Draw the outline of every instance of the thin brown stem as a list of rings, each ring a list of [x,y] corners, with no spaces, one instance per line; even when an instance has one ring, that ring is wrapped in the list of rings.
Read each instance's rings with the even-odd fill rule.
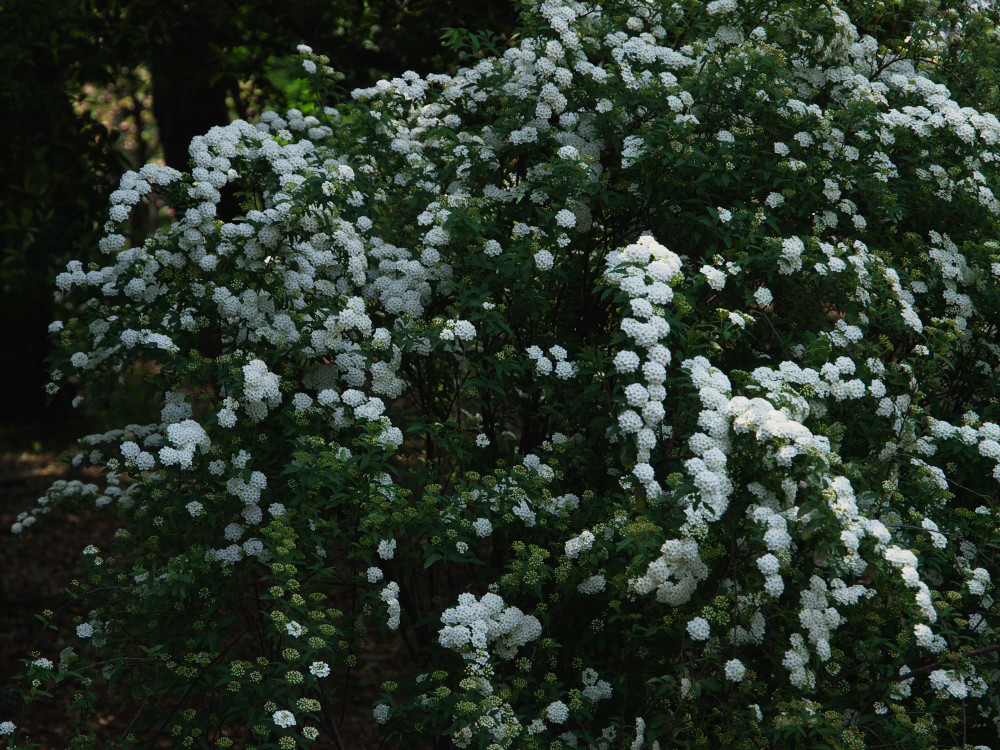
[[[888,679],[892,682],[900,682],[922,674],[928,673],[948,664],[953,663],[954,660],[944,660],[929,664],[901,675],[895,675]],[[993,645],[976,649],[960,654],[958,658],[967,658],[982,655],[993,652],[1000,651],[1000,644]]]

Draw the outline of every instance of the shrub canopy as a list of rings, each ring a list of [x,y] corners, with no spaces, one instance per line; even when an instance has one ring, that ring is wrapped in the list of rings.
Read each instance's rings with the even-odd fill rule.
[[[392,746],[501,748],[936,747],[988,741],[997,735],[997,513],[1000,448],[996,159],[1000,122],[989,112],[991,68],[972,80],[993,40],[995,10],[921,3],[607,2],[603,6],[548,0],[526,5],[517,42],[453,76],[407,74],[318,108],[215,129],[192,142],[190,175],[151,165],[126,175],[112,200],[102,268],[71,264],[56,283],[88,303],[82,316],[52,326],[64,352],[51,388],[78,376],[97,404],[120,397],[122,379],[140,367],[149,397],[162,396],[162,421],[85,437],[79,461],[106,467],[106,485],[58,484],[14,531],[60,504],[97,503],[122,521],[114,546],[83,550],[90,577],[79,592],[92,609],[76,628],[82,644],[57,665],[31,664],[32,676],[109,683],[120,701],[146,696],[132,744],[156,731],[187,747],[297,748],[322,733],[344,748],[339,711],[373,631],[399,640],[409,654],[372,712]],[[179,209],[175,224],[133,248],[118,230],[130,209],[155,192]],[[303,64],[319,92],[332,82],[323,58],[302,47]],[[215,219],[224,192],[236,191],[246,211],[236,222]]]

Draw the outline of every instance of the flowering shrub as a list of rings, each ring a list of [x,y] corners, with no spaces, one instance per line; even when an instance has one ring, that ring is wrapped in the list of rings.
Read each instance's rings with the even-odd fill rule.
[[[301,748],[322,734],[339,747],[355,746],[337,722],[370,632],[398,639],[409,655],[371,712],[392,748],[938,747],[990,741],[1000,728],[997,578],[1000,387],[997,117],[956,102],[939,63],[956,34],[973,46],[988,11],[960,7],[913,20],[893,48],[866,35],[838,3],[583,3],[547,0],[527,5],[518,44],[453,76],[404,74],[305,116],[300,110],[217,128],[192,142],[190,175],[150,165],[123,178],[102,245],[107,266],[71,264],[56,284],[87,303],[81,316],[51,327],[64,352],[51,388],[79,376],[100,403],[120,397],[122,377],[142,364],[149,398],[162,398],[162,421],[85,437],[77,461],[105,467],[103,485],[58,484],[13,527],[19,533],[52,509],[94,504],[121,519],[113,546],[83,549],[88,578],[76,592],[90,611],[77,625],[78,647],[29,665],[31,699],[53,681],[71,681],[85,716],[98,686],[139,711],[124,745],[146,747],[154,734],[185,747]],[[168,197],[180,216],[169,229],[129,248],[118,223],[153,192]],[[235,219],[216,215],[222,191],[236,191],[246,212]],[[300,49],[317,88],[329,85],[324,59]]]

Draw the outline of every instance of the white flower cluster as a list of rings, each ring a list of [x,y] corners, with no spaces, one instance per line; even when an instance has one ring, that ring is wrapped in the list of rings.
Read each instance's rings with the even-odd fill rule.
[[[568,353],[564,347],[555,344],[547,352],[549,356],[538,346],[527,347],[527,356],[535,363],[535,373],[540,376],[546,376],[554,373],[560,380],[567,380],[575,376],[578,372],[578,364],[567,359]]]
[[[476,337],[476,328],[472,323],[466,320],[448,320],[440,334],[440,338],[445,341],[470,341]]]
[[[211,441],[206,431],[198,422],[189,419],[182,422],[169,425],[167,429],[167,437],[174,447],[165,447],[160,449],[158,456],[161,463],[165,466],[176,464],[183,469],[187,469],[191,467],[196,448],[200,448],[202,452],[207,452],[211,447]]]
[[[624,374],[641,370],[645,383],[634,382],[624,387],[629,408],[618,415],[619,427],[624,434],[635,434],[638,450],[634,473],[650,497],[657,497],[661,488],[648,461],[665,415],[664,409],[666,369],[671,360],[671,352],[660,342],[670,333],[670,326],[657,308],[667,304],[673,299],[672,283],[676,283],[681,271],[681,260],[677,255],[656,242],[651,236],[643,235],[633,244],[608,254],[605,260],[605,279],[608,284],[621,290],[627,295],[632,316],[622,319],[621,330],[639,346],[645,349],[645,360],[631,350],[619,351],[615,358],[616,369]]]
[[[785,275],[789,275],[802,269],[802,261],[801,256],[805,249],[804,242],[798,237],[792,237],[783,240],[781,247],[781,256],[778,262],[779,273]]]
[[[731,383],[724,373],[710,364],[703,356],[682,362],[681,368],[688,372],[703,407],[698,417],[697,426],[706,432],[695,432],[687,441],[696,457],[686,460],[684,466],[698,491],[698,503],[689,503],[685,509],[686,521],[682,531],[696,536],[702,533],[707,525],[718,520],[728,507],[729,497],[734,489],[726,470],[730,448],[729,423],[732,418],[730,407],[737,399],[730,400]]]
[[[379,541],[377,547],[377,553],[382,559],[389,560],[393,559],[397,546],[397,542],[395,538],[385,539]]]
[[[272,719],[277,726],[281,728],[288,728],[296,725],[296,719],[293,713],[287,710],[277,710],[272,715]]]
[[[800,393],[800,386],[806,386],[820,398],[825,399],[831,397],[837,401],[861,399],[868,395],[883,397],[885,393],[884,384],[877,380],[868,385],[858,378],[843,380],[844,376],[855,375],[856,363],[847,356],[839,356],[835,361],[825,363],[819,371],[785,360],[777,368],[759,367],[752,372],[752,378],[765,389],[767,398],[788,412],[792,419],[803,422],[811,415],[811,409],[807,401]],[[816,449],[821,453],[828,452],[821,438]],[[844,324],[843,328],[850,328]]]
[[[976,427],[966,424],[958,428],[949,422],[931,417],[928,421],[928,434],[923,436],[920,441],[929,446],[928,455],[932,455],[936,448],[936,443],[943,440],[952,440],[970,446],[975,446],[979,455],[994,462],[992,477],[1000,482],[1000,425],[994,422],[987,421]],[[933,534],[940,531],[936,528],[931,529],[925,526]],[[947,543],[942,541],[941,546]]]
[[[279,405],[282,400],[282,394],[280,390],[280,379],[277,375],[269,371],[265,363],[259,359],[255,359],[243,367],[244,381],[244,392],[248,401],[245,407],[248,416],[256,421],[262,421],[268,414],[268,406],[274,407]]]
[[[933,633],[930,627],[923,623],[919,623],[914,626],[914,634],[917,645],[933,653],[941,653],[947,646],[947,641],[941,636]]]
[[[732,421],[732,429],[738,434],[750,433],[754,435],[759,442],[772,444],[768,454],[778,466],[790,466],[794,458],[799,455],[825,456],[830,448],[828,439],[822,436],[816,436],[798,420],[789,417],[786,410],[776,409],[769,400],[761,398],[749,399],[743,396],[736,396],[724,407],[723,414]]]
[[[703,617],[696,617],[687,623],[686,629],[691,638],[697,641],[704,641],[708,639],[711,631],[709,623]]]
[[[807,667],[809,660],[809,653],[802,635],[794,632],[790,637],[790,648],[785,652],[782,664],[789,672],[789,679],[794,686],[805,689],[811,689],[815,686],[816,678],[815,672]]]
[[[991,579],[989,571],[980,567],[978,567],[970,571],[971,575],[965,584],[972,595],[981,596],[985,594],[987,586],[991,583]]]
[[[689,601],[699,583],[708,576],[708,568],[700,557],[698,543],[693,538],[667,540],[660,548],[661,557],[649,564],[644,575],[629,581],[629,586],[640,595],[648,594],[655,590],[657,601],[669,604],[675,607],[681,606]]]
[[[589,595],[598,594],[605,590],[606,584],[606,579],[604,575],[598,574],[589,577],[577,585],[577,590],[581,593]]]
[[[394,630],[398,629],[400,624],[401,608],[398,598],[400,589],[399,584],[394,581],[390,581],[383,589],[379,596],[386,605],[388,612],[387,625],[390,629]]]
[[[731,659],[725,663],[725,678],[734,682],[741,682],[744,678],[746,674],[746,668],[739,659]]]
[[[92,501],[98,508],[105,504],[103,500],[114,494],[118,488],[114,486],[107,488],[103,494],[97,484],[77,480],[57,480],[47,489],[45,494],[36,500],[36,506],[29,511],[20,512],[11,527],[11,533],[17,535],[22,533],[36,523],[39,518],[53,511],[56,506],[63,504],[83,503],[85,501]],[[119,503],[128,506],[128,493],[119,496]]]
[[[831,658],[830,634],[845,621],[836,608],[828,606],[828,591],[826,582],[816,574],[810,577],[810,587],[802,589],[800,593],[801,608],[799,612],[800,623],[808,630],[808,640],[813,646],[821,661],[827,661]]]
[[[724,272],[710,265],[706,264],[701,267],[699,271],[705,278],[710,288],[715,291],[721,291],[725,286],[727,277]]]
[[[969,697],[981,697],[986,693],[988,686],[985,680],[974,673],[967,675],[955,670],[939,670],[932,671],[929,677],[929,682],[936,691],[942,691],[959,700],[964,700]]]
[[[467,593],[459,595],[459,606],[447,609],[442,613],[441,620],[444,625],[439,632],[439,642],[443,647],[458,651],[467,657],[476,650],[484,650],[492,647],[494,652],[503,659],[512,659],[516,654],[517,648],[537,639],[543,630],[537,617],[525,614],[516,607],[505,605],[503,598],[489,592],[477,601],[474,595]]]
[[[611,684],[607,681],[599,678],[599,673],[592,668],[584,669],[581,675],[581,680],[585,687],[582,691],[583,695],[595,703],[601,700],[605,700],[611,698],[613,691]]]
[[[919,563],[917,557],[912,551],[893,545],[885,548],[882,553],[885,560],[897,569],[905,585],[915,591],[915,602],[928,622],[933,623],[937,621],[937,611],[933,603],[929,588],[925,582],[921,580],[918,570]]]
[[[591,549],[595,541],[595,536],[589,531],[584,531],[579,535],[567,541],[564,546],[566,556],[571,559],[577,558],[581,552],[586,551]]]
[[[765,577],[765,592],[769,595],[775,598],[780,597],[784,590],[784,581],[780,574],[780,564],[778,559],[773,553],[769,553],[757,559],[756,563],[760,571]],[[783,524],[784,520],[779,514],[774,514],[770,515],[778,522]],[[779,545],[779,549],[784,548]]]
[[[556,701],[548,705],[545,715],[547,720],[553,723],[560,724],[565,723],[569,717],[569,708],[561,701]]]
[[[249,480],[245,480],[239,475],[230,477],[227,481],[226,486],[228,493],[240,499],[244,505],[241,514],[245,522],[249,524],[259,524],[262,520],[262,512],[259,504],[262,492],[267,486],[267,476],[262,472],[255,470],[251,472]],[[234,468],[241,468],[235,459],[233,463]]]

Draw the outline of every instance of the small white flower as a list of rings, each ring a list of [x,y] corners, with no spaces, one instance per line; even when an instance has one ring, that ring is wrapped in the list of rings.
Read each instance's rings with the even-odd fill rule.
[[[378,704],[373,710],[373,716],[377,723],[382,724],[387,723],[390,709],[388,705],[384,704]]]
[[[696,617],[687,624],[687,630],[691,637],[695,640],[703,641],[708,639],[710,632],[710,625],[704,618]]]
[[[546,730],[546,725],[542,719],[536,718],[527,726],[527,731],[529,735],[533,735],[538,734]]]
[[[780,569],[780,563],[778,559],[775,555],[769,553],[757,559],[756,563],[762,574],[766,576],[776,575]]]
[[[94,633],[94,629],[92,625],[88,623],[84,623],[77,626],[76,631],[77,636],[81,638],[90,638]]]
[[[296,720],[294,714],[287,710],[278,710],[273,713],[272,717],[276,725],[283,728],[291,727],[296,725]]]
[[[382,559],[388,560],[393,558],[397,544],[395,539],[381,540],[378,545],[377,552]]]
[[[641,361],[638,355],[632,351],[625,350],[617,353],[614,360],[615,367],[618,372],[627,373],[635,371],[639,366]]]
[[[555,367],[555,373],[558,379],[566,380],[576,375],[577,371],[577,364],[566,361],[559,361]]]
[[[553,723],[561,724],[565,722],[569,715],[569,710],[565,703],[561,701],[555,701],[548,706],[546,712],[546,718]]]
[[[302,635],[305,631],[301,625],[295,621],[291,621],[286,624],[286,630],[288,634],[294,637],[298,637]]]
[[[595,541],[595,536],[589,531],[584,531],[579,535],[567,541],[564,546],[565,554],[571,559],[577,558],[582,551],[586,551],[591,549]]]
[[[780,597],[784,589],[784,584],[783,579],[779,574],[765,576],[765,590],[767,594],[775,598]]]
[[[746,672],[746,668],[739,659],[730,659],[725,666],[725,675],[727,679],[735,682],[739,682],[743,680]]]
[[[555,221],[561,227],[571,229],[575,227],[577,222],[577,218],[573,212],[566,209],[562,209],[556,214]]]
[[[126,460],[134,460],[139,455],[140,451],[138,444],[132,441],[129,441],[122,443],[120,449],[123,456]]]
[[[541,271],[547,271],[551,270],[554,264],[554,258],[551,252],[543,249],[534,254],[534,260],[537,268]]]
[[[602,592],[606,586],[606,578],[602,575],[594,575],[577,585],[577,590],[581,593],[590,595]]]
[[[463,341],[469,341],[476,337],[476,328],[472,323],[466,320],[459,320],[454,322],[453,328],[455,337],[456,338]]]
[[[726,274],[711,266],[706,264],[701,267],[700,273],[704,275],[710,287],[715,291],[719,291],[724,288],[726,281]]]
[[[329,665],[325,662],[321,661],[316,661],[311,664],[309,668],[310,673],[319,678],[326,678],[331,672]]]

